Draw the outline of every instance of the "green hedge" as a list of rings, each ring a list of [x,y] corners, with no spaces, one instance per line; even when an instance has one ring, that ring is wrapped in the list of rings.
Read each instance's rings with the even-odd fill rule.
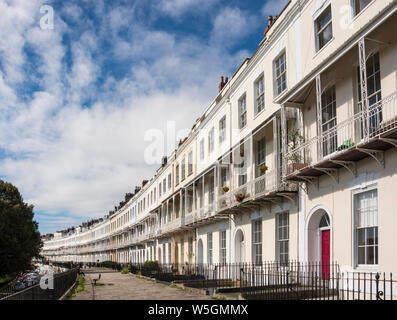
[[[154,271],[159,269],[159,266],[158,261],[154,261],[148,260],[150,261],[146,261],[143,266],[146,270]]]
[[[110,261],[105,261],[99,264],[102,265],[100,266],[107,268],[118,269],[116,268],[120,265],[116,262]]]

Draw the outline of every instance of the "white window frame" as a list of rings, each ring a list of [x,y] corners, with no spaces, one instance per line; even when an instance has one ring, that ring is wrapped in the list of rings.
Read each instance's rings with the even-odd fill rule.
[[[281,263],[288,263],[290,256],[290,216],[289,211],[282,211],[284,212],[277,213],[275,217],[276,219],[276,254],[277,260]],[[288,250],[286,254],[287,256],[287,260],[282,262],[280,248],[281,247],[281,243],[287,243],[288,245]],[[281,215],[287,215],[288,222],[287,225],[280,226],[279,220]],[[287,238],[280,239],[280,229],[283,228],[287,228]]]
[[[188,240],[188,261],[190,265],[192,263],[193,249],[193,237],[189,237]]]
[[[331,3],[329,3],[314,20],[315,42],[315,44],[316,52],[320,51],[323,48],[333,39],[333,28],[332,19],[333,17],[332,12],[332,8]],[[318,24],[317,22],[327,10],[329,10],[331,14],[331,19],[327,22],[325,26],[323,26],[319,31],[318,28]],[[331,38],[325,43],[320,47],[320,40],[319,42],[320,37],[319,37],[321,33],[322,33],[327,29],[330,24],[331,26]]]
[[[280,95],[285,91],[287,90],[287,59],[285,47],[277,56],[273,61],[273,67],[274,87],[274,96],[276,97]],[[276,64],[284,55],[284,62],[285,66],[284,71],[277,76],[277,68]],[[281,79],[285,74],[285,87],[283,90],[281,87],[281,91],[278,91],[278,80]]]
[[[209,132],[208,137],[208,152],[210,155],[214,149],[214,127],[212,127]]]
[[[238,103],[238,123],[239,129],[243,129],[247,124],[247,101],[246,93],[245,93],[239,98]],[[242,110],[242,107],[244,107],[244,110]],[[244,100],[244,104],[242,103]],[[243,122],[244,119],[244,124]]]
[[[325,137],[330,137],[329,132],[334,129],[337,125],[337,115],[336,108],[337,110],[336,103],[337,99],[336,98],[336,87],[334,83],[324,90],[321,95],[322,102],[321,105],[321,120],[322,132]],[[338,147],[337,140],[338,142],[337,135],[337,131],[333,134],[335,135],[331,136],[332,140],[331,139],[327,140],[322,139],[321,143],[323,144],[322,149],[323,157],[328,157],[332,154],[337,151]],[[326,110],[331,107],[335,114],[333,118],[324,119],[323,115],[324,115]],[[332,97],[332,101],[327,103],[328,97]],[[328,95],[331,91],[332,95]]]
[[[181,241],[181,263],[184,264],[184,259],[185,261],[184,254],[184,242],[185,242],[183,238]]]
[[[262,164],[266,164],[266,138],[264,135],[262,138],[256,141],[255,159],[256,167],[256,177],[258,177],[262,174],[261,173],[259,169]],[[260,150],[260,145],[262,142],[262,140],[264,144],[263,146],[264,158],[262,159],[260,159],[261,149]],[[260,161],[261,160],[263,161]]]
[[[185,179],[186,175],[186,158],[184,157],[181,162],[181,181],[183,181]]]
[[[352,190],[351,195],[351,199],[352,231],[352,254],[353,268],[357,270],[377,270],[379,265],[379,206],[379,189],[377,184],[372,184],[356,189]],[[358,264],[358,249],[357,242],[356,231],[355,196],[362,193],[373,191],[373,190],[377,190],[377,208],[378,230],[378,264]]]
[[[220,119],[219,124],[219,144],[222,144],[226,139],[226,115],[225,115]]]
[[[261,112],[265,109],[265,92],[264,75],[263,73],[255,80],[254,84],[254,88],[255,106],[255,115],[259,114]],[[262,92],[259,92],[259,83],[261,82],[263,83],[262,88]],[[263,98],[263,103],[260,109],[259,108],[259,103]]]
[[[193,151],[190,151],[188,155],[188,176],[190,176],[193,172]]]
[[[203,160],[204,160],[205,156],[205,141],[203,137],[200,141],[200,159]]]
[[[263,260],[263,238],[262,240],[263,234],[263,227],[262,218],[259,219],[254,220],[253,219],[251,223],[252,235],[251,243],[252,247],[252,262],[255,264],[261,264]],[[260,233],[259,240],[261,241],[257,242],[256,243],[255,235],[256,233]],[[260,227],[260,232],[256,231],[255,226],[257,222]],[[256,251],[258,245],[260,249],[260,253],[259,255]],[[260,256],[260,258],[258,261],[258,256]]]
[[[211,265],[213,262],[213,234],[214,233],[210,232],[208,233],[207,234],[207,264]]]
[[[367,4],[367,5],[362,8],[361,9],[358,13],[357,10],[357,6],[356,8],[357,1],[361,1],[359,0],[352,0],[350,1],[351,5],[352,13],[352,17],[353,19],[357,17],[359,15],[371,5],[375,0],[370,0]]]
[[[179,180],[180,174],[179,169],[180,171],[179,164],[176,164],[175,169],[175,185],[178,185],[180,181]]]
[[[223,230],[219,231],[219,240],[220,246],[219,244],[220,251],[219,258],[220,256],[219,262],[222,264],[226,264],[227,262],[227,235],[226,230]]]

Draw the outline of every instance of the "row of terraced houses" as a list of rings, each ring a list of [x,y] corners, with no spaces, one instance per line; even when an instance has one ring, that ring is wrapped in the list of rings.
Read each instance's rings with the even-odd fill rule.
[[[393,240],[397,226],[397,215],[394,193],[397,182],[397,6],[397,0],[291,0],[278,16],[269,17],[262,41],[251,58],[246,59],[230,79],[221,79],[218,96],[195,123],[186,139],[163,162],[152,178],[126,197],[126,201],[107,217],[88,227],[75,228],[69,232],[59,232],[44,241],[43,254],[48,260],[91,263],[109,260],[121,263],[139,263],[154,259],[161,263],[200,264],[277,261],[316,261],[326,263],[337,261],[343,271],[397,271],[397,252]]]

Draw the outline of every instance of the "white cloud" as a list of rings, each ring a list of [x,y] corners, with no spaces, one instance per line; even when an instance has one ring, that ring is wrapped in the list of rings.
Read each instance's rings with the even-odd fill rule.
[[[247,13],[237,8],[226,7],[218,13],[215,19],[210,41],[211,44],[220,46],[225,47],[229,47],[233,45],[240,39],[244,36],[248,34],[251,30],[252,25],[254,25],[256,18],[251,16]]]
[[[159,0],[154,4],[159,10],[173,17],[178,17],[184,14],[189,11],[193,12],[196,14],[205,12],[209,10],[214,5],[220,1],[218,0]]]
[[[23,49],[24,49],[25,39],[24,34],[34,23],[39,21],[38,13],[41,1],[28,1],[20,0],[10,1],[0,0],[0,10],[1,14],[0,25],[0,50],[4,71],[7,77],[7,81],[14,83],[19,82],[23,80],[23,72],[22,68],[26,58]]]
[[[63,36],[70,33],[68,26],[58,17],[53,31],[44,31],[38,28],[38,21],[35,12],[38,7],[30,5],[31,1],[15,1],[12,7],[5,0],[0,0],[0,9],[7,18],[0,20],[0,29],[9,30],[11,37],[0,30],[0,35],[5,36],[8,44],[0,36],[0,66],[6,71],[0,72],[0,150],[6,150],[5,156],[0,159],[0,176],[16,185],[21,191],[26,201],[35,205],[36,209],[49,215],[44,221],[47,228],[54,230],[87,217],[101,217],[122,199],[124,194],[133,190],[143,179],[152,177],[155,166],[148,166],[144,160],[144,151],[148,144],[144,139],[145,131],[155,128],[166,132],[167,120],[174,121],[177,129],[190,129],[196,119],[216,94],[219,75],[231,72],[247,56],[247,52],[230,53],[222,47],[191,36],[185,36],[177,40],[173,34],[136,23],[128,28],[132,29],[130,42],[117,36],[117,29],[126,26],[126,20],[114,11],[102,18],[120,22],[114,30],[103,28],[96,33],[91,26],[84,27],[82,35],[72,41],[70,47],[70,61],[66,60],[67,48],[63,41]],[[102,57],[95,55],[100,50],[98,37],[111,37],[115,44],[114,57],[135,61],[121,80],[109,76],[102,87],[96,88],[96,82],[101,74]],[[249,28],[247,18],[237,9],[224,10],[230,20],[216,19],[212,39],[225,36],[229,42],[244,35]],[[39,88],[29,99],[18,96],[18,80],[37,77]],[[39,58],[33,75],[23,68],[27,58],[23,49],[27,44]],[[194,5],[192,1],[185,3],[174,1],[167,5],[172,12],[181,12]],[[89,108],[83,108],[81,104],[88,98],[99,101]],[[223,29],[231,26],[238,27],[230,36],[223,34]],[[79,9],[69,9],[69,14],[77,13]]]
[[[285,7],[289,0],[267,0],[261,10],[263,16],[274,15],[272,16],[279,15],[281,11],[284,7]]]

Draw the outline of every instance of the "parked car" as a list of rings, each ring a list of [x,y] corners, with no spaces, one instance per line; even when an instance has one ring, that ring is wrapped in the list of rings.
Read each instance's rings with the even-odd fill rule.
[[[32,273],[27,274],[27,278],[30,278],[36,280],[40,278],[39,274],[38,274],[34,272]]]
[[[19,291],[22,290],[26,288],[26,286],[23,281],[19,280],[18,280],[15,284],[13,288],[15,291]]]

